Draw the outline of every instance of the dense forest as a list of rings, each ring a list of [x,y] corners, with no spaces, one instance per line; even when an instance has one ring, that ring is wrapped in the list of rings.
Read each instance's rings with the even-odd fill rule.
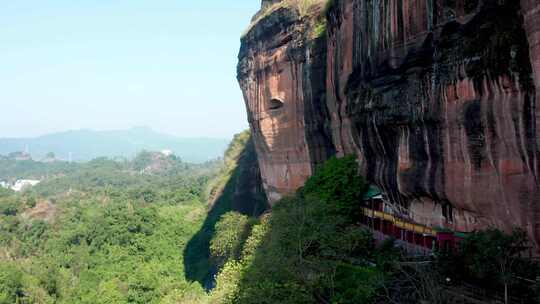
[[[509,235],[497,230],[479,231],[467,236],[459,250],[437,251],[432,256],[419,258],[408,255],[391,239],[376,243],[370,230],[358,223],[360,213],[359,204],[368,188],[368,182],[360,175],[356,159],[352,156],[331,159],[315,173],[297,193],[278,201],[268,213],[262,196],[242,196],[249,167],[255,160],[249,133],[245,132],[234,137],[222,159],[198,165],[188,164],[175,157],[152,152],[143,152],[131,161],[101,158],[85,163],[37,163],[29,161],[15,162],[4,159],[0,178],[35,177],[44,179],[39,185],[19,193],[4,189],[0,190],[0,303],[108,303],[194,303],[421,303],[451,303],[457,295],[467,294],[466,285],[489,293],[492,299],[500,299],[500,291],[506,288],[511,299],[525,303],[536,303],[540,289],[535,281],[540,272],[538,265],[525,258],[527,243],[526,234],[518,230]]]
[[[34,178],[43,180],[40,184],[21,193],[0,189],[0,303],[177,303],[194,296],[205,296],[202,287],[185,279],[183,265],[183,249],[187,242],[199,229],[205,218],[210,180],[215,179],[224,162],[216,161],[198,165],[188,164],[175,157],[151,152],[143,152],[131,161],[118,161],[102,158],[85,163],[16,161],[5,158],[0,163],[0,179]]]

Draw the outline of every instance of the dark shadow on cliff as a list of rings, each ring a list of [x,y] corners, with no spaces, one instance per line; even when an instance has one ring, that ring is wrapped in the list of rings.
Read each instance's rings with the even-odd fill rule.
[[[209,244],[215,231],[215,226],[223,214],[234,211],[251,216],[259,216],[269,207],[265,196],[256,155],[254,145],[248,133],[243,133],[235,137],[225,155],[226,167],[217,179],[227,179],[222,186],[218,185],[212,190],[218,193],[216,199],[211,199],[210,209],[202,227],[188,243],[184,252],[184,265],[186,277],[189,281],[198,281],[207,289],[212,289],[214,282],[214,276],[218,270],[210,260]],[[244,135],[244,139],[239,138]]]

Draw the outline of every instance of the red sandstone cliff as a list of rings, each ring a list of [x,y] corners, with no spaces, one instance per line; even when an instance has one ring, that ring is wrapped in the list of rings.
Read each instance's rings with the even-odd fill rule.
[[[534,241],[540,244],[540,129],[540,0],[336,0],[326,12],[322,12],[323,3],[306,9],[293,4],[294,0],[266,1],[264,11],[260,12],[243,38],[239,57],[238,78],[244,94],[265,188],[271,201],[300,187],[316,166],[332,155],[357,154],[367,177],[386,191],[394,202],[402,204],[418,222],[466,231],[491,226],[507,229],[517,225],[527,230]]]

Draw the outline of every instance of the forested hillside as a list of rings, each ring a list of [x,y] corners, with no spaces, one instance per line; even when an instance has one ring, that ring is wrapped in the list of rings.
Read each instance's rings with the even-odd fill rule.
[[[210,162],[202,165],[187,164],[172,156],[165,156],[159,153],[143,152],[132,161],[119,162],[103,158],[82,164],[21,162],[8,164],[7,160],[3,162],[1,178],[38,177],[46,178],[41,184],[20,194],[0,189],[0,303],[142,303],[177,303],[206,295],[199,283],[188,282],[185,278],[183,258],[184,248],[191,237],[201,228],[207,211],[206,198],[208,182],[214,179],[223,165],[221,161]]]
[[[43,182],[18,194],[0,187],[0,303],[89,303],[204,303],[209,301],[208,290],[214,286],[214,277],[225,261],[211,256],[211,240],[224,226],[217,227],[217,222],[228,212],[241,212],[253,217],[260,215],[267,207],[250,133],[246,131],[234,137],[222,159],[201,164],[186,163],[173,155],[169,156],[158,152],[141,152],[132,161],[98,158],[86,163],[18,161],[6,158],[0,160],[0,179],[36,178]]]

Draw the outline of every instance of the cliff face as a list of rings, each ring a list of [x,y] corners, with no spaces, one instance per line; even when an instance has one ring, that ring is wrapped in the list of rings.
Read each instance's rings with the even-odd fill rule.
[[[359,157],[366,177],[383,189],[394,202],[403,204],[417,222],[465,231],[493,226],[508,230],[515,226],[525,228],[536,243],[540,243],[540,154],[539,150],[540,90],[540,3],[536,0],[338,0],[320,18],[321,4],[306,11],[289,4],[262,14],[242,39],[238,76],[245,98],[265,188],[271,201],[300,187],[316,166],[333,154],[343,155],[355,153]],[[327,30],[322,35],[318,29],[324,26]],[[280,4],[267,4],[267,8]]]
[[[333,147],[329,132],[325,132],[325,121],[328,115],[325,104],[325,86],[326,46],[320,41],[308,42],[307,37],[311,23],[301,16],[298,10],[285,6],[279,8],[260,20],[244,37],[240,53],[240,62],[238,68],[238,77],[247,104],[249,121],[258,156],[263,182],[270,201],[275,201],[282,195],[293,191],[302,186],[306,179],[311,175],[314,165],[324,160],[333,153]]]

